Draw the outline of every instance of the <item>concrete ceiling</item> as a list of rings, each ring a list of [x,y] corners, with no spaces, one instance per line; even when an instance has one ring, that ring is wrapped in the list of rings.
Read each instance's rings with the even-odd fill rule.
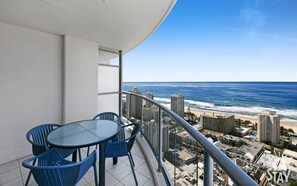
[[[88,40],[97,42],[99,47],[108,48],[116,50],[121,50],[125,53],[131,50],[143,41],[159,26],[169,13],[177,0],[104,0],[76,0],[0,0],[0,21],[46,32],[59,35],[67,35],[77,37]],[[105,60],[112,57],[109,55],[103,55],[100,60]]]

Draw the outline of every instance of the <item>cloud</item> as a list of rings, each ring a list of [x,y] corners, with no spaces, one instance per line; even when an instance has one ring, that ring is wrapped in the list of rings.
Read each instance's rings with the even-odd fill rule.
[[[248,1],[249,3],[250,4],[246,4],[241,10],[239,16],[240,19],[243,20],[246,25],[250,27],[250,29],[256,30],[264,26],[266,23],[269,16],[270,15],[266,12],[265,11],[265,0],[256,0],[252,1]]]
[[[297,42],[297,38],[285,36],[274,34],[260,33],[253,31],[247,31],[235,28],[226,28],[229,30],[233,31],[246,35],[254,37],[261,37],[271,39],[280,40],[284,40],[293,42]]]
[[[248,7],[246,7],[241,10],[240,17],[246,24],[255,28],[263,27],[265,24],[268,17],[268,15],[259,9],[252,8]]]

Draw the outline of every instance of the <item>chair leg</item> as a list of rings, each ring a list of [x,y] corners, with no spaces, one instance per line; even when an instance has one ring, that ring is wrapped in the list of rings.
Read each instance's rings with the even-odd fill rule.
[[[90,149],[90,145],[87,150],[87,156],[89,156]],[[98,145],[95,146],[95,147],[97,151]]]
[[[135,181],[136,185],[138,185],[138,182],[135,174],[134,167],[132,163],[132,159],[130,155],[128,153],[128,157],[132,171]]]
[[[28,186],[29,181],[32,173],[31,174],[31,170],[30,170],[27,178],[25,184],[25,186]]]
[[[99,185],[98,184],[97,170],[96,161],[95,162],[93,166],[94,172],[95,186]]]
[[[131,152],[129,152],[133,165],[134,168],[135,166],[134,160],[131,153]]]
[[[29,181],[32,173],[31,170],[30,170],[27,178],[25,184],[25,186],[28,186]],[[32,164],[33,165],[37,164],[36,163],[36,159],[35,159]]]
[[[89,156],[90,147],[88,147],[87,152],[87,156]]]
[[[81,149],[78,149],[79,157],[79,161],[83,160],[82,159],[81,153]]]

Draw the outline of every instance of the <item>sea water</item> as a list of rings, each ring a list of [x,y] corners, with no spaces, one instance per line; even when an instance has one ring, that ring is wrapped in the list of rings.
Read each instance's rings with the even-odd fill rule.
[[[185,106],[187,107],[208,110],[255,116],[263,111],[268,110],[276,111],[280,115],[282,120],[297,122],[297,82],[124,82],[123,87],[124,91],[129,91],[136,87],[141,91],[144,96],[148,92],[153,93],[155,100],[165,105],[170,105],[170,96],[180,93],[184,95],[185,99]]]

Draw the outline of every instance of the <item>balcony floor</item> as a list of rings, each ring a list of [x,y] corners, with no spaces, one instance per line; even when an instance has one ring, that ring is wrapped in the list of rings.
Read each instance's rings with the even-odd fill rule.
[[[128,157],[121,157],[116,165],[113,165],[111,157],[106,159],[106,169],[105,174],[106,178],[106,186],[136,185],[135,183],[131,168],[129,162]],[[11,162],[9,162],[0,166],[0,186],[23,186],[26,181],[29,170],[23,167],[21,162],[25,159],[29,157],[25,157]],[[147,164],[144,156],[140,148],[136,142],[135,142],[132,149],[132,153],[135,164],[135,170],[139,185],[150,186],[155,185],[149,168]],[[82,186],[94,185],[94,179],[93,168],[90,168],[86,175],[80,181],[77,185]],[[33,186],[37,185],[32,175],[28,186]],[[86,157],[84,149],[83,148],[82,153],[83,158]]]

